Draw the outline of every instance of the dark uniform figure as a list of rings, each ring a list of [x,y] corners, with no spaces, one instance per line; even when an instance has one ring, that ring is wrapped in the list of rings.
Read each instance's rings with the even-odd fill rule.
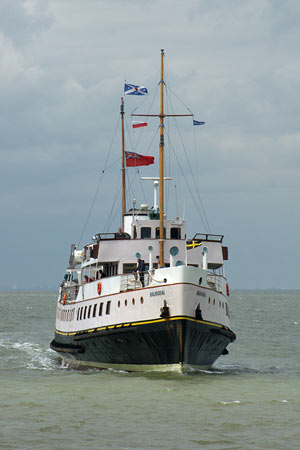
[[[139,274],[139,278],[142,285],[144,288],[144,279],[145,265],[144,260],[141,260],[141,258],[138,258],[138,265],[136,269],[134,270],[137,271]]]

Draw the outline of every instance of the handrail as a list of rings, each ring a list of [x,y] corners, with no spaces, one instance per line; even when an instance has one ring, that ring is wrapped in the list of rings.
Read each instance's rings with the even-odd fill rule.
[[[194,237],[191,239],[189,240],[195,240],[193,239],[200,240],[214,242],[218,242],[222,243],[224,236],[224,235],[211,234],[197,233],[196,233]],[[214,238],[216,239],[213,239]]]

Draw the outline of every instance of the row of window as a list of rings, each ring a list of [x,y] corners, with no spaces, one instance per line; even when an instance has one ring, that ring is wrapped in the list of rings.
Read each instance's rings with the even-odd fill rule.
[[[141,227],[141,231],[140,238],[143,239],[149,239],[153,238],[158,239],[160,238],[160,227],[156,227],[155,230],[155,236],[152,236],[152,232],[151,234],[152,228],[150,227]],[[171,228],[170,231],[170,239],[181,239],[181,229],[177,227],[175,228]],[[166,230],[164,227],[164,240],[166,237]],[[135,234],[134,238],[138,237]]]
[[[104,308],[105,310],[105,314],[109,316],[111,309],[111,302],[110,300],[106,302],[105,309],[104,306],[104,302],[97,304],[80,307],[77,311],[77,320],[81,320],[84,319],[98,316],[102,316],[104,313]]]
[[[75,308],[71,308],[73,309],[63,310],[58,310],[57,308],[57,319],[59,320],[66,321],[70,321],[74,320],[75,310]]]
[[[104,309],[106,315],[109,315],[111,310],[111,302],[109,299],[106,303],[104,308],[104,302],[97,304],[84,306],[80,307],[77,311],[77,320],[90,319],[88,318],[104,315]],[[56,311],[60,315],[59,319],[65,321],[72,321],[74,318],[75,308],[70,309],[62,311]],[[223,302],[219,301],[219,307],[226,308],[226,315],[229,316],[229,311],[228,304]],[[216,300],[209,297],[208,300],[208,304],[216,305]],[[144,298],[140,296],[140,304],[144,304]],[[126,298],[124,301],[124,307],[128,306],[128,301]],[[134,306],[136,303],[135,298],[132,298],[131,302]],[[119,309],[121,306],[121,302],[119,299],[117,305]]]
[[[226,315],[229,316],[229,311],[228,304],[223,302],[219,301],[219,307],[222,307],[224,310],[224,306],[226,310]],[[212,304],[211,303],[214,305],[216,304],[216,300],[214,298],[211,302],[211,298],[209,296],[208,300],[208,304]]]
[[[136,303],[136,302],[135,298],[132,298],[132,305],[135,305]],[[143,297],[140,297],[140,303],[143,304],[144,302],[144,301]],[[129,305],[128,304],[127,298],[126,300],[125,298],[124,305],[125,306]],[[117,305],[118,307],[119,309],[121,305],[121,301],[119,300]]]

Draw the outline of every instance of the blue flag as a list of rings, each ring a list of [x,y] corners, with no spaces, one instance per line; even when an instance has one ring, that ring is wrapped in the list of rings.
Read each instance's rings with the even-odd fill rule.
[[[206,122],[193,120],[193,125],[204,125],[205,123]]]
[[[148,89],[142,86],[139,86],[131,84],[126,84],[125,82],[124,90],[124,94],[127,95],[143,95],[148,94]]]

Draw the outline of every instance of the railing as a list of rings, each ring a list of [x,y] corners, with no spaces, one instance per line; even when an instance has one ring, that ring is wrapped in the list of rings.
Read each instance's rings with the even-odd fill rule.
[[[138,273],[134,272],[136,273],[125,274],[121,275],[120,287],[120,291],[125,291],[129,290],[140,289],[144,287],[146,287],[150,284],[151,278],[148,272],[142,272]]]
[[[76,299],[79,289],[80,285],[79,284],[69,285],[63,284],[62,287],[59,300],[62,302],[67,302]]]
[[[221,243],[223,241],[224,235],[220,235],[208,234],[197,233],[192,239],[192,240],[207,241],[215,242],[219,242]]]
[[[220,275],[212,273],[208,273],[207,276],[207,281],[208,287],[209,287],[214,290],[219,292],[223,292],[224,288],[224,281],[225,279],[223,275]]]

